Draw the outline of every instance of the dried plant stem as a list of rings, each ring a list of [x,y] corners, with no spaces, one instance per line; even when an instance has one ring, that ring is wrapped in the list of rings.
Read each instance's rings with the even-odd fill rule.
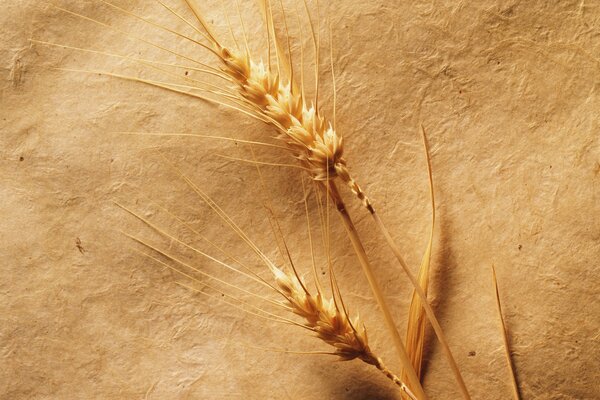
[[[426,398],[423,388],[406,352],[406,350],[394,321],[392,315],[374,275],[373,271],[363,246],[353,222],[339,193],[334,181],[330,180],[326,182],[329,191],[344,225],[371,289],[384,316],[389,331],[391,332],[398,355],[405,370],[409,384],[419,398],[424,399]]]
[[[412,364],[418,376],[421,378],[423,355],[425,339],[426,316],[423,309],[422,302],[414,289],[413,291],[407,325],[407,330],[405,343]],[[432,169],[427,138],[422,128],[422,135],[425,157],[426,157],[431,208],[431,221],[429,239],[420,265],[418,278],[419,284],[427,296],[433,239],[436,216]],[[407,376],[403,373],[400,375],[404,378]]]
[[[376,362],[375,367],[383,373],[386,377],[394,382],[404,393],[411,400],[417,400],[417,398],[407,386],[381,362],[381,359],[377,359],[377,364]]]
[[[452,370],[456,378],[464,398],[470,400],[470,396],[456,362],[451,352],[446,338],[433,310],[427,301],[426,295],[416,278],[404,260],[398,247],[395,243],[393,239],[377,213],[373,212],[371,214],[376,223],[383,234],[389,246],[406,274],[409,278],[417,294],[421,300],[425,311],[440,343]]]
[[[520,393],[517,381],[513,363],[510,352],[507,331],[503,317],[496,274],[495,268],[496,267],[492,266],[492,275],[496,301],[497,309],[501,327],[501,332],[503,340],[504,349],[506,361],[509,373],[511,379],[512,391],[513,398],[516,400],[520,400]]]

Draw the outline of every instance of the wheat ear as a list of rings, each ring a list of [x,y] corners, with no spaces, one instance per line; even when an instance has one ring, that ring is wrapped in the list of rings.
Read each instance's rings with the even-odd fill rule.
[[[373,271],[361,241],[332,178],[338,177],[346,183],[367,208],[371,209],[370,203],[356,182],[350,176],[343,154],[343,141],[341,136],[337,134],[331,123],[321,116],[316,105],[307,106],[301,91],[297,89],[290,72],[290,82],[286,84],[282,82],[278,72],[271,71],[270,67],[252,60],[248,51],[242,52],[226,48],[219,43],[202,17],[200,12],[192,1],[186,1],[208,34],[223,65],[223,71],[236,82],[241,97],[250,108],[267,117],[269,121],[279,131],[279,138],[287,144],[297,160],[309,173],[312,179],[323,184],[327,189],[336,205],[350,238],[372,291],[383,314],[388,328],[392,335],[399,357],[408,377],[411,387],[419,398],[426,399],[425,394],[403,344],[390,310],[386,303],[381,290],[374,276]],[[265,1],[263,8],[268,27],[273,26],[272,17],[269,13],[270,5]],[[276,49],[280,48],[274,32],[272,31]],[[284,57],[278,57],[279,63],[284,63]],[[287,67],[291,70],[290,62]]]
[[[320,115],[316,107],[307,108],[301,91],[296,90],[290,74],[290,83],[283,85],[279,74],[271,71],[261,62],[255,63],[248,52],[242,53],[227,49],[214,39],[213,44],[223,64],[224,70],[237,84],[241,96],[252,107],[259,110],[279,130],[279,138],[285,141],[301,164],[307,169],[315,181],[323,182],[333,198],[371,288],[382,311],[389,329],[392,334],[408,380],[419,395],[424,396],[415,369],[401,340],[390,311],[386,304],[354,225],[333,179],[338,178],[346,184],[372,215],[397,259],[410,279],[439,340],[464,397],[470,399],[469,394],[442,330],[433,311],[427,302],[427,296],[403,259],[397,246],[365,194],[350,174],[343,156],[343,141],[330,122]],[[204,28],[210,32],[204,21],[199,19]]]
[[[367,332],[364,325],[357,316],[351,321],[345,309],[341,310],[334,297],[329,299],[324,298],[320,292],[315,295],[309,293],[295,275],[285,273],[280,269],[276,268],[272,270],[279,287],[283,292],[294,313],[303,318],[307,327],[312,328],[320,340],[335,348],[334,354],[345,360],[359,359],[366,363],[374,366],[383,373],[399,387],[411,400],[416,400],[415,396],[409,388],[383,364],[382,360],[373,353],[368,344]]]
[[[241,96],[248,102],[262,112],[280,132],[279,138],[284,140],[293,151],[295,156],[309,171],[314,180],[324,182],[335,202],[352,241],[354,247],[361,260],[361,264],[393,336],[399,335],[373,274],[362,245],[341,197],[332,180],[338,178],[347,185],[373,217],[377,225],[414,287],[414,296],[418,298],[439,340],[464,397],[470,399],[468,391],[441,327],[432,309],[427,301],[427,295],[405,262],[398,247],[368,198],[351,175],[343,155],[343,137],[337,133],[332,124],[319,114],[318,109],[312,106],[307,108],[302,94],[295,90],[292,75],[289,84],[285,85],[280,82],[280,76],[266,69],[262,63],[255,64],[248,53],[236,53],[221,46],[218,42],[214,41],[214,45],[224,65],[224,71],[237,82]],[[398,337],[395,342],[409,382],[415,383],[416,368],[406,366],[408,355]],[[422,353],[422,344],[416,344],[412,365],[416,364]],[[420,314],[421,305],[415,303],[414,312]],[[432,251],[429,243],[428,252]],[[427,279],[424,274],[421,280]]]
[[[322,341],[334,349],[330,352],[317,354],[329,354],[337,356],[344,361],[358,359],[376,368],[395,384],[410,400],[418,400],[406,384],[386,367],[381,358],[376,355],[369,346],[366,326],[357,315],[351,318],[342,297],[331,264],[329,269],[331,297],[324,295],[316,269],[312,269],[317,293],[312,293],[292,262],[289,268],[285,269],[278,266],[267,257],[249,237],[218,204],[176,168],[177,173],[205,204],[209,206],[259,258],[272,274],[274,285],[268,283],[250,270],[250,275],[190,245],[156,225],[146,218],[119,203],[117,205],[169,240],[185,247],[231,271],[237,272],[244,277],[262,284],[284,298],[284,303],[279,303],[217,278],[134,236],[126,234],[129,238],[178,265],[178,268],[146,253],[142,254],[184,277],[213,290],[233,301],[225,300],[228,304],[249,312],[238,304],[247,305],[249,304],[209,283],[199,281],[190,273],[197,273],[210,280],[253,296],[294,314],[302,319],[302,324],[251,305],[253,315],[275,321],[299,326],[312,332]],[[199,235],[197,231],[169,212],[178,222]],[[204,294],[208,293],[186,285],[181,285]],[[222,301],[222,296],[210,296]],[[223,251],[211,242],[211,246]],[[239,263],[235,258],[230,256],[231,259]],[[306,208],[308,221],[308,205]]]

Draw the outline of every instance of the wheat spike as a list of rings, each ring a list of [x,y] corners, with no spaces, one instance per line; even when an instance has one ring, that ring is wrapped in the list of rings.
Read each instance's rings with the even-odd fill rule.
[[[281,269],[271,268],[278,286],[283,291],[292,310],[306,321],[306,325],[314,330],[318,338],[335,348],[334,354],[345,360],[359,359],[366,363],[374,366],[400,387],[403,392],[411,399],[416,399],[414,395],[410,390],[399,378],[389,371],[380,358],[373,353],[368,344],[367,332],[358,315],[351,321],[345,310],[341,310],[334,298],[326,299],[319,293],[312,295],[304,290],[304,286],[295,275],[284,273]]]
[[[369,211],[374,215],[374,211],[368,198],[350,174],[343,155],[343,138],[336,131],[330,121],[320,115],[317,104],[308,106],[303,96],[303,91],[298,90],[293,79],[290,60],[283,57],[275,32],[272,32],[278,63],[277,73],[273,71],[261,61],[257,62],[251,59],[249,51],[244,52],[227,48],[222,45],[211,35],[213,45],[223,66],[223,71],[236,82],[241,98],[247,103],[249,108],[260,111],[278,131],[278,137],[286,143],[298,161],[309,173],[312,179],[324,185],[339,211],[373,292],[383,313],[411,386],[420,398],[425,399],[425,394],[403,344],[390,311],[373,273],[364,249],[342,199],[333,181],[336,177],[342,180]],[[272,17],[269,12],[271,4],[267,1],[262,4],[268,27],[273,25]],[[289,81],[283,83],[280,64],[285,64],[284,69],[288,70]],[[318,47],[316,44],[316,59],[314,68],[319,68]],[[199,18],[200,24],[209,32],[206,22]],[[315,103],[319,98],[315,94]]]
[[[181,285],[217,299],[253,315],[270,320],[300,327],[314,333],[318,339],[334,349],[330,352],[318,354],[332,354],[344,361],[358,359],[376,368],[395,384],[411,400],[418,399],[403,381],[389,370],[369,346],[367,330],[358,315],[351,319],[344,303],[336,281],[332,266],[329,267],[331,296],[324,295],[317,273],[313,270],[313,277],[317,293],[312,293],[292,262],[289,268],[279,267],[265,255],[250,238],[226,213],[219,205],[177,169],[178,174],[203,202],[215,212],[247,246],[255,252],[263,264],[270,272],[274,280],[273,284],[268,283],[252,271],[245,272],[190,245],[129,208],[118,203],[118,206],[173,243],[194,251],[198,255],[225,268],[257,283],[279,296],[283,296],[283,302],[275,301],[214,276],[139,238],[128,234],[124,234],[147,249],[177,265],[176,267],[146,253],[140,253],[157,263],[172,270],[183,277],[225,296],[228,300],[222,300],[220,296],[212,296],[204,291],[185,285]],[[303,320],[301,323],[268,311],[244,301],[220,289],[216,285],[223,286],[267,303],[283,311],[292,313]],[[177,221],[198,234],[193,228],[165,209]],[[216,283],[202,282],[191,274],[198,274]],[[232,260],[237,260],[216,246],[214,246]],[[278,231],[286,247],[284,236]]]

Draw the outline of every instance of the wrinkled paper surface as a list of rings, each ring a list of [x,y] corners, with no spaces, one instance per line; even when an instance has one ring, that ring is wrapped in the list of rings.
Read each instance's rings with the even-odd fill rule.
[[[331,356],[288,354],[270,350],[311,351],[330,350],[303,330],[261,319],[207,296],[176,285],[176,281],[202,290],[205,277],[194,283],[135,251],[151,253],[121,233],[131,234],[233,284],[255,291],[257,286],[161,236],[115,204],[124,205],[173,235],[221,259],[226,258],[160,207],[266,276],[265,270],[246,245],[179,178],[177,168],[223,207],[270,258],[281,262],[263,203],[270,197],[295,261],[310,282],[310,253],[299,170],[293,168],[262,166],[264,188],[253,165],[221,157],[252,159],[288,164],[293,162],[278,149],[200,138],[122,135],[118,131],[181,132],[231,137],[274,143],[272,129],[234,110],[138,83],[105,76],[64,70],[106,71],[172,82],[184,75],[184,69],[161,65],[177,79],[130,58],[199,66],[135,39],[155,42],[214,66],[210,52],[96,1],[60,1],[58,5],[115,26],[114,31],[33,0],[6,3],[1,14],[0,193],[2,276],[0,284],[1,399],[115,398],[396,399],[399,392],[374,369],[358,361],[338,362]],[[592,1],[370,2],[335,0],[320,9],[322,51],[320,104],[324,114],[333,115],[326,11],[331,16],[337,89],[337,130],[344,135],[349,169],[373,201],[415,272],[426,245],[430,220],[426,165],[419,132],[422,123],[430,141],[437,208],[430,297],[474,399],[508,399],[510,391],[491,279],[491,265],[495,265],[519,384],[525,399],[590,399],[600,397],[598,376],[600,307],[598,302],[600,241],[599,36],[600,5]],[[331,254],[345,300],[365,320],[372,348],[398,373],[395,351],[339,219],[330,215]],[[379,279],[403,332],[412,288],[370,218],[346,188],[342,189]],[[460,395],[438,343],[429,331],[423,384],[432,399],[456,399]],[[224,8],[242,45],[241,29],[234,2],[207,1],[200,4],[219,36],[229,40]],[[195,32],[155,2],[117,1],[120,6],[191,36]],[[265,59],[265,34],[257,4],[243,1],[242,10],[250,48]],[[298,7],[303,22],[306,91],[313,93],[312,48],[303,8]],[[309,202],[319,272],[327,270],[313,194]],[[294,4],[286,3],[296,66],[300,40]],[[131,59],[33,44],[29,38],[124,55]],[[171,0],[167,3],[189,20],[193,19],[181,0]],[[308,3],[316,21],[316,4]]]

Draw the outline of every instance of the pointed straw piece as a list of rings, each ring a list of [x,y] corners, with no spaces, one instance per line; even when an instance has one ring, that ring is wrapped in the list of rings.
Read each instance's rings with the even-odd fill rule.
[[[511,381],[513,400],[520,400],[520,393],[513,362],[510,351],[510,348],[508,339],[508,335],[502,311],[495,267],[492,264],[492,275],[495,294],[496,305],[500,322],[502,338],[503,340],[505,357]]]
[[[229,32],[232,40],[237,50],[241,49],[240,48],[240,47],[235,36],[230,19],[223,0],[221,0],[221,4],[223,11],[224,16],[227,23],[228,29]]]
[[[233,109],[260,121],[265,122],[265,117],[258,115],[253,111],[249,111],[240,107],[230,104],[196,93],[179,89],[177,87],[187,88],[191,90],[202,90],[206,92],[208,90],[193,86],[177,84],[168,82],[163,82],[139,78],[139,77],[117,74],[104,71],[83,70],[66,68],[53,68],[60,71],[61,71],[103,75],[136,82],[142,83],[177,93],[197,98],[214,104],[219,105]]]
[[[308,169],[296,164],[273,163],[269,162],[257,161],[229,156],[220,154],[215,154],[215,156],[234,161],[237,161],[257,165],[263,165],[277,167],[283,167],[288,168],[299,169],[309,171]]]
[[[187,65],[163,62],[152,60],[127,56],[115,53],[99,50],[77,47],[49,42],[33,39],[29,39],[30,42],[46,46],[54,47],[58,47],[66,49],[95,54],[132,61],[144,65],[158,65],[204,73],[209,74],[230,82],[233,82],[231,78],[223,73],[218,69],[208,65],[203,65],[205,68],[200,68]]]
[[[271,58],[272,60],[271,47],[271,37],[269,20],[266,16],[266,5],[265,0],[260,0],[259,5],[260,3],[261,11],[263,16],[265,28],[266,35],[267,53],[267,62],[268,72],[272,74],[272,63]]]
[[[251,54],[249,44],[248,37],[244,21],[240,7],[239,0],[236,0],[236,7],[238,15],[242,30],[246,52],[247,57],[251,57]]]
[[[203,282],[198,282],[208,288],[209,288],[222,295],[223,296],[215,296],[201,290],[180,282],[174,282],[178,285],[192,291],[208,296],[231,306],[249,314],[271,321],[299,327],[311,331],[313,330],[304,325],[272,313],[262,309],[222,291]],[[244,305],[246,305],[257,310],[257,312],[253,312],[237,304],[229,302],[223,299],[223,297],[227,297]],[[147,254],[137,251],[140,253],[167,267],[171,269],[172,267],[165,263]]]
[[[320,351],[298,351],[290,350],[279,348],[265,347],[252,345],[245,343],[241,343],[242,346],[253,349],[270,352],[281,353],[291,354],[304,355],[331,355],[335,356],[336,354],[334,352]]]
[[[371,207],[370,213],[380,231],[383,235],[389,247],[401,266],[404,272],[410,281],[421,301],[427,316],[438,339],[442,348],[444,354],[449,364],[454,375],[463,397],[468,400],[471,398],[457,363],[452,354],[449,344],[432,308],[428,302],[427,297],[416,278],[405,261],[399,248],[392,237],[389,231],[375,210]],[[421,126],[423,133],[424,128]]]
[[[322,295],[323,291],[317,271],[315,256],[314,244],[312,237],[312,231],[308,207],[308,194],[305,185],[304,179],[304,175],[301,173],[301,180],[303,192],[304,200],[305,212],[307,224],[307,229],[309,242],[311,253],[311,263],[313,275],[314,282],[318,295]]]
[[[265,195],[265,209],[267,210],[267,214],[272,230],[273,235],[276,240],[278,248],[282,258],[288,263],[304,292],[308,295],[310,294],[303,282],[303,281],[297,270],[293,260],[278,219],[275,213],[271,196],[270,191],[266,184],[259,164],[255,164],[258,177],[261,185],[262,191]],[[256,162],[256,155],[251,145],[250,148],[254,162]],[[280,240],[282,241],[283,247],[279,244]]]
[[[300,75],[300,90],[301,98],[305,100],[306,98],[305,92],[304,73],[304,30],[302,26],[300,15],[297,4],[296,2],[295,7],[296,16],[299,28],[300,40],[299,38],[300,46],[300,63],[299,67]]]
[[[280,79],[282,76],[282,64],[283,60],[282,55],[282,51],[275,28],[274,18],[273,20],[272,6],[270,0],[266,0],[260,4],[264,3],[265,7],[265,18],[269,21],[268,26],[270,26],[271,32],[271,36],[273,39],[275,54],[275,58],[277,70],[277,75]]]
[[[188,26],[190,27],[196,32],[202,36],[207,40],[210,42],[211,40],[207,35],[207,34],[203,32],[180,14],[164,3],[160,0],[156,0],[156,1],[169,11],[172,14],[182,21]]]
[[[281,294],[278,289],[268,282],[261,276],[250,268],[236,257],[203,235],[196,229],[191,226],[164,206],[160,204],[156,201],[140,193],[143,196],[151,203],[166,213],[180,224],[188,229],[205,242],[225,256],[228,259],[232,261],[249,273],[257,278],[264,285],[270,289],[275,291]]]
[[[206,64],[170,49],[162,46],[153,42],[147,40],[141,37],[133,35],[128,32],[115,27],[111,25],[75,12],[61,7],[54,4],[50,3],[51,6],[63,12],[81,19],[86,20],[106,28],[121,35],[126,38],[136,40],[146,44],[150,46],[161,50],[169,53],[177,57],[182,58],[195,63],[199,65],[206,66]]]
[[[217,288],[190,275],[182,271],[177,268],[135,248],[131,246],[131,250],[150,259],[176,273],[190,280],[213,290],[224,296],[234,300],[257,310],[259,312],[267,315],[263,315],[252,312],[242,307],[225,301],[225,303],[229,304],[244,311],[256,316],[277,322],[279,322],[297,326],[305,327],[305,326],[296,322],[277,315],[254,305],[246,302]],[[181,284],[182,286],[204,294],[210,297],[216,297],[209,294],[198,289],[195,289]],[[138,240],[126,234],[125,235],[139,242]],[[164,255],[159,250],[159,254]],[[176,284],[180,284],[177,281]]]
[[[188,269],[215,281],[227,286],[238,290],[248,295],[253,296],[276,306],[286,308],[286,306],[278,302],[260,295],[256,293],[237,286],[214,276],[178,259],[175,257],[149,244],[141,239],[126,233],[122,233],[126,236],[144,246]],[[184,245],[208,259],[234,272],[236,272],[243,276],[248,277],[254,280],[253,277],[243,272],[232,267],[218,259],[217,259],[186,244]],[[119,205],[122,208],[147,224],[161,234],[180,243],[183,243],[176,238],[168,234],[141,217],[135,214],[131,211]]]
[[[287,63],[285,66],[286,73],[288,73],[288,76],[292,93],[296,93],[296,86],[294,76],[294,71],[292,54],[292,50],[290,41],[290,37],[287,19],[284,5],[283,0],[279,0],[280,6],[282,12],[283,18],[286,37],[288,57],[287,59]]]
[[[336,78],[334,66],[334,56],[333,41],[333,37],[330,17],[328,12],[328,25],[330,48],[330,63],[332,83],[333,101],[332,110],[333,108],[333,114],[332,118],[333,122],[333,130],[336,131],[337,122],[337,117],[336,113],[337,111],[337,95]]]
[[[412,298],[409,310],[409,316],[407,326],[406,345],[409,356],[418,376],[421,378],[423,353],[425,337],[426,318],[421,301],[415,290],[413,290]],[[435,222],[435,199],[434,195],[432,169],[428,143],[423,130],[422,138],[427,165],[429,188],[431,207],[431,218],[430,233],[427,245],[420,266],[418,278],[419,284],[427,296],[430,267],[430,263]]]
[[[303,1],[304,6],[311,31],[314,52],[315,64],[315,108],[318,112],[319,82],[319,77],[320,45],[320,35],[318,31],[316,33],[314,26],[306,0]],[[319,17],[317,14],[317,19]]]
[[[238,236],[257,256],[272,272],[275,267],[274,265],[270,260],[247,235],[229,216],[223,209],[202,190],[178,169],[173,163],[169,161],[165,155],[161,152],[160,155],[174,172],[186,183],[188,187],[194,191],[198,197],[216,213],[219,218],[233,230]]]
[[[270,4],[269,0],[259,0],[260,9],[266,28],[267,32],[268,62],[269,71],[271,74],[272,70],[271,39],[274,43],[275,56],[275,60],[277,67],[277,75],[281,77],[281,72],[279,60],[279,47],[277,44],[277,37],[275,33],[273,25],[273,21],[271,17]]]

